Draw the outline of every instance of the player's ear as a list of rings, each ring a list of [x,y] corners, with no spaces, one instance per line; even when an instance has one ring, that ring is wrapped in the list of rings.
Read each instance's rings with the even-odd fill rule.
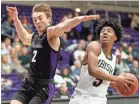
[[[115,42],[117,40],[117,36],[115,34],[114,38]]]
[[[52,19],[50,18],[48,18],[50,24],[52,24]]]

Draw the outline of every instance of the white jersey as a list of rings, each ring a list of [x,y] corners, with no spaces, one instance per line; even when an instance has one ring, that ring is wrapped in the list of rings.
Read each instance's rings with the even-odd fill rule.
[[[84,91],[88,94],[94,95],[100,97],[98,96],[103,97],[105,97],[107,93],[108,88],[110,83],[110,81],[109,81],[98,79],[94,77],[89,75],[88,70],[88,65],[82,65],[80,76],[80,79],[75,90],[80,90]],[[98,61],[99,59],[98,65],[101,69],[103,71],[107,73],[113,74],[115,69],[116,58],[112,53],[112,59],[108,59],[104,54],[102,49],[101,52],[99,56],[98,57]]]

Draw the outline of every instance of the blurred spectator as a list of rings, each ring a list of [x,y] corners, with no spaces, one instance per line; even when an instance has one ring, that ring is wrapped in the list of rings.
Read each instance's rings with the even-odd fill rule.
[[[5,44],[5,48],[9,51],[11,48],[11,42],[10,38],[5,38],[4,42]]]
[[[74,64],[71,68],[74,80],[77,82],[79,80],[80,76],[81,66],[81,62],[78,60],[74,62]]]
[[[82,30],[80,34],[81,35],[81,39],[87,40],[87,37],[88,35],[93,33],[94,31],[94,25],[96,24],[96,20],[89,20],[91,21],[82,22]],[[88,10],[90,11],[87,11],[86,15],[93,15],[94,14],[93,10]]]
[[[133,14],[132,13],[128,13],[128,15],[123,18],[122,19],[121,23],[123,27],[129,28],[131,26],[131,22]]]
[[[62,71],[62,74],[61,74],[64,80],[66,81],[68,88],[72,86],[75,86],[76,85],[71,78],[72,76],[70,74],[68,69],[66,68],[65,67]]]
[[[24,67],[23,69],[23,65],[22,67],[21,62],[20,60],[19,62],[18,55],[15,48],[11,48],[10,53],[10,58],[11,62],[10,65],[12,69],[16,70],[17,73],[18,71],[18,76],[19,74],[20,78],[23,78],[25,75],[27,71]],[[21,75],[22,76],[20,76],[20,75]],[[24,75],[24,76],[23,77],[23,75]]]
[[[72,31],[74,35],[74,39],[80,39],[81,38],[80,34],[82,30],[82,23],[79,24],[72,29]],[[79,13],[75,11],[74,12],[74,17],[80,16],[79,15]]]
[[[64,33],[61,38],[61,48],[64,50],[67,46],[68,48],[69,42],[67,39],[67,35],[68,34]]]
[[[30,33],[32,30],[32,26],[29,22],[29,21],[26,16],[22,16],[21,18],[21,22],[26,30]]]
[[[5,50],[9,51],[8,52],[7,55],[8,63],[11,63],[11,60],[9,54],[12,47],[11,44],[11,39],[9,38],[5,38],[4,41],[5,46]]]
[[[127,53],[127,48],[128,44],[124,42],[122,44],[123,51],[126,53]]]
[[[4,55],[9,54],[9,50],[5,47],[5,43],[1,43],[1,55]]]
[[[15,44],[14,49],[15,47],[15,51],[16,51],[19,56],[21,52],[21,45],[19,44]]]
[[[1,31],[2,35],[5,35],[11,38],[13,38],[15,34],[15,30],[12,18],[10,17],[9,12],[5,12],[7,13],[5,17],[5,19],[4,17],[1,23]]]
[[[60,88],[60,87],[62,83],[66,83],[66,82],[60,74],[59,70],[57,69],[56,68],[55,77],[54,75],[55,86],[56,88]]]
[[[9,26],[13,26],[13,22],[11,19],[10,14],[10,12],[6,11],[6,14],[4,18],[3,16],[1,23],[4,24],[9,24],[11,25]],[[11,22],[12,24],[10,24]],[[11,21],[8,21],[9,20]]]
[[[130,69],[131,69],[133,62],[134,59],[132,55],[131,54],[128,56],[128,60],[127,58],[126,62]]]
[[[18,53],[17,53],[15,48],[11,48],[10,51],[9,58],[8,56],[9,59],[7,60],[10,60],[10,65],[12,62],[13,57],[14,58],[18,58]]]
[[[13,44],[12,42],[12,47],[15,47],[15,45],[19,45],[22,46],[22,42],[21,44],[19,37],[17,35],[14,39]]]
[[[62,83],[60,87],[59,92],[56,96],[56,98],[67,99],[69,98],[68,92],[68,88],[66,83]]]
[[[138,15],[134,13],[132,18],[131,27],[136,30],[139,31],[139,16]]]
[[[93,25],[93,21],[91,20],[89,21],[83,22],[82,25],[82,30],[80,34],[81,39],[82,39],[86,40],[89,33],[90,34],[91,33],[90,30],[91,25]]]
[[[78,59],[77,61],[83,62],[82,61],[84,57],[85,56],[80,55],[79,54]]]
[[[19,59],[21,62],[21,63],[24,67],[25,68],[29,68],[30,59],[30,55],[28,55],[28,52],[27,47],[22,47],[21,49],[21,53],[19,57]]]
[[[60,22],[64,22],[65,20],[73,18],[73,17],[72,13],[68,12],[70,13],[66,13],[63,18],[62,18]],[[70,29],[69,29],[65,32],[70,32],[72,30]]]
[[[90,33],[87,37],[87,44],[88,44],[93,41],[93,35],[91,34]]]
[[[13,81],[7,78],[1,78],[1,90],[9,90],[12,86],[13,85]]]
[[[139,49],[135,58],[139,63]]]
[[[133,39],[130,41],[129,47],[130,45],[133,49],[133,53],[134,59],[137,55],[137,52],[139,48],[139,47],[135,47],[135,43]]]
[[[11,48],[10,53],[10,57],[12,61],[12,58],[18,58],[18,55],[15,48]]]
[[[62,22],[68,19],[74,18],[73,17],[72,13],[68,12],[70,13],[66,13],[63,18],[62,18],[60,22]]]
[[[1,61],[1,73],[4,74],[10,74],[12,72],[12,68],[11,67],[8,63],[8,60],[7,55],[4,55],[0,58],[2,58]]]
[[[79,45],[77,44],[81,44],[83,50],[85,50],[87,45],[85,40],[81,39],[80,41],[79,39],[79,43],[76,43],[78,42],[73,40],[74,42],[70,45],[67,47],[66,47],[65,51],[67,51],[71,52],[75,51],[78,46]]]
[[[128,59],[128,55],[123,51],[123,46],[121,44],[117,50],[116,48],[115,54],[116,56],[121,55],[121,58],[124,59]]]
[[[129,45],[127,48],[127,55],[132,55],[134,58],[136,54],[135,53],[134,51],[133,53],[133,47]]]
[[[73,16],[75,17],[79,16],[79,12],[74,11]]]
[[[115,69],[115,75],[118,75],[123,72],[130,72],[130,70],[127,64],[122,60],[120,55],[117,56],[117,57]]]
[[[79,39],[79,44],[81,44],[84,51],[85,50],[86,50],[87,45],[85,40],[81,39],[80,41]]]
[[[83,58],[85,54],[85,51],[83,49],[83,45],[82,44],[78,44],[77,47],[78,48],[74,51],[73,55],[75,60],[79,60],[78,59],[79,56]]]
[[[133,39],[130,41],[129,47],[130,46],[132,46],[133,50],[135,47],[135,43]]]
[[[139,80],[139,64],[137,60],[134,60],[133,63],[133,65],[131,69],[131,73],[134,74]]]
[[[26,72],[27,74],[27,69],[26,69],[22,66],[20,61],[16,58],[12,58],[11,68],[17,71],[15,72],[18,72],[18,75],[22,75],[23,76]]]
[[[5,43],[1,43],[1,55],[4,56],[2,55],[7,55],[8,62],[10,65],[11,61],[10,57],[9,53],[10,53],[8,49],[5,47]]]
[[[65,51],[72,52],[76,49],[78,44],[76,43],[74,43],[72,44],[67,47],[66,47]]]

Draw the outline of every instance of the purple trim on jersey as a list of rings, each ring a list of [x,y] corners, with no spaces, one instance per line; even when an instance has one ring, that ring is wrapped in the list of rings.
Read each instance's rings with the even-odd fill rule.
[[[51,50],[50,55],[50,70],[49,68],[50,72],[50,77],[53,78],[55,74],[57,64],[58,58],[57,60],[58,56],[57,58],[58,55],[56,54],[60,54],[55,52],[56,51]]]
[[[45,104],[51,104],[52,99],[55,92],[55,88],[54,84],[49,84],[48,87],[48,98]]]

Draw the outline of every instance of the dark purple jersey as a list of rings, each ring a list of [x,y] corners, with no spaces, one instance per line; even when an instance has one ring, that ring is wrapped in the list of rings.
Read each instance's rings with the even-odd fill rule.
[[[55,72],[58,60],[59,52],[60,51],[54,51],[56,50],[52,49],[47,40],[47,36],[45,32],[42,36],[39,36],[39,35],[38,31],[35,31],[32,37],[32,41],[31,48],[32,50],[31,55],[32,55],[30,64],[29,75],[34,77],[38,78],[53,79],[54,77]]]

